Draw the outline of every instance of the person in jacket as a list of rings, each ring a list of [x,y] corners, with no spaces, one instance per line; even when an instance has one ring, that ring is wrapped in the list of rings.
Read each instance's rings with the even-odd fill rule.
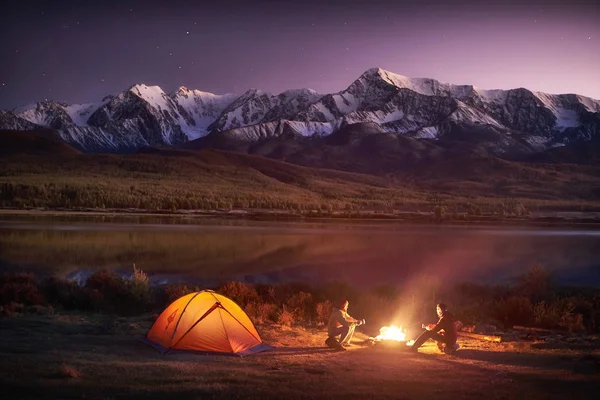
[[[328,324],[328,337],[325,342],[329,347],[340,350],[345,350],[344,346],[349,346],[356,327],[365,323],[365,320],[358,320],[350,316],[347,311],[348,309],[349,303],[346,299],[342,299],[333,309]]]
[[[438,303],[436,309],[439,320],[434,326],[424,325],[423,326],[426,330],[417,338],[410,348],[412,351],[418,351],[418,348],[423,345],[423,343],[429,339],[435,340],[438,344],[438,348],[442,351],[446,353],[454,352],[458,348],[456,322],[454,316],[447,310],[447,306],[443,303]]]

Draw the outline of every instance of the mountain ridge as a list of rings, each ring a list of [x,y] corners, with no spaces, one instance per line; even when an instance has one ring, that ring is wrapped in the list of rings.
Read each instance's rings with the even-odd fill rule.
[[[518,157],[525,153],[533,154],[569,144],[589,141],[600,136],[600,101],[575,94],[553,95],[521,88],[505,90],[495,89],[482,89],[472,85],[455,85],[428,78],[411,78],[378,68],[371,68],[363,73],[345,89],[332,94],[320,94],[310,89],[286,90],[276,95],[252,88],[241,95],[229,94],[220,95],[181,87],[167,94],[159,86],[136,84],[116,95],[107,96],[99,102],[74,105],[52,101],[41,102],[0,113],[0,129],[26,130],[41,127],[56,129],[64,141],[80,150],[88,152],[130,152],[145,146],[182,145],[197,140],[213,143],[230,140],[252,144],[264,140],[282,140],[325,137],[350,124],[375,123],[385,132],[419,139],[445,142],[458,140],[477,144],[485,131],[487,151],[498,157]]]

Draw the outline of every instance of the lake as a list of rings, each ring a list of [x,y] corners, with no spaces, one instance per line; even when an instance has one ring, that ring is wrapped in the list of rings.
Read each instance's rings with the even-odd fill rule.
[[[188,282],[210,285],[230,279],[252,282],[273,283],[291,281],[302,281],[314,284],[326,281],[343,281],[362,288],[384,284],[407,284],[419,278],[453,282],[465,281],[493,283],[507,282],[537,264],[553,271],[561,283],[600,286],[600,231],[580,228],[531,228],[508,226],[405,225],[392,222],[348,222],[344,223],[264,222],[237,220],[135,216],[16,216],[2,215],[0,219],[0,267],[2,271],[30,271],[81,280],[98,268],[114,269],[123,274],[130,274],[134,263],[148,274],[155,283]]]

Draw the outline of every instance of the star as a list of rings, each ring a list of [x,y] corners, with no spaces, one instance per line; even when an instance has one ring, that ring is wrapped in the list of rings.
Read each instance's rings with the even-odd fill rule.
[[[591,40],[591,36],[587,38],[589,39],[587,40]]]
[[[191,33],[188,31],[186,31],[186,35],[189,35]]]
[[[102,77],[101,82],[104,82],[104,79]]]
[[[172,56],[174,54],[171,52],[170,51],[169,56]]]
[[[178,69],[181,69],[183,67],[180,65],[179,64]]]

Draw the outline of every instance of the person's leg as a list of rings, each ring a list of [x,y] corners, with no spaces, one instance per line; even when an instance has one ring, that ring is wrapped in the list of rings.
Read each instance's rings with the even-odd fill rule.
[[[344,349],[341,345],[341,340],[342,340],[347,336],[348,332],[348,327],[344,327],[342,326],[337,328],[332,332],[334,336],[329,336],[326,341],[325,343],[330,347],[336,349]],[[340,337],[339,342],[337,338],[337,337],[339,336]]]
[[[435,340],[437,344],[438,349],[443,353],[451,353],[457,350],[459,346],[458,347],[455,341],[451,340],[442,333],[434,333],[431,335],[431,339]]]
[[[433,331],[429,337],[437,342],[442,343],[446,345],[451,345],[454,343],[450,343],[450,342],[447,337],[443,334],[437,333],[433,333]]]
[[[351,325],[347,327],[344,328],[348,329],[341,333],[339,343],[343,345],[344,344],[349,344],[351,339],[352,339],[355,329],[355,325]]]
[[[433,333],[434,332],[428,331],[430,330],[425,330],[415,341],[411,347],[411,348],[417,350],[421,345],[422,347],[423,343],[429,339]]]

